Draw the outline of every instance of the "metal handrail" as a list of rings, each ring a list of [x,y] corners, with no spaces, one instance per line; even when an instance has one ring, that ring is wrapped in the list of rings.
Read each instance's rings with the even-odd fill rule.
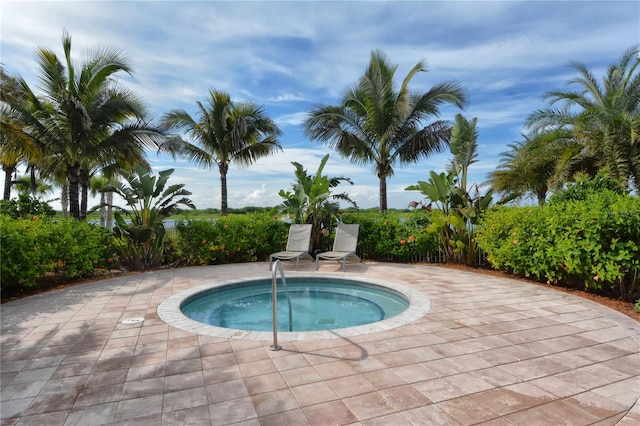
[[[287,299],[289,312],[288,311],[289,327],[289,331],[292,332],[292,312],[291,301],[288,293],[288,289],[283,267],[281,262],[278,258],[273,264],[272,275],[272,303],[273,325],[273,343],[270,347],[271,350],[276,351],[281,349],[281,345],[278,345],[277,334],[277,283],[276,272],[279,270],[285,291],[285,294]]]

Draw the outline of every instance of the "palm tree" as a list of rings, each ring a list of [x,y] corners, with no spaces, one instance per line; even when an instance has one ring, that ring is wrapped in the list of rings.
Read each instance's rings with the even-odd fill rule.
[[[571,131],[562,129],[553,131],[524,136],[524,140],[507,145],[511,150],[500,153],[501,161],[495,170],[489,173],[488,184],[496,191],[502,194],[500,204],[521,200],[530,196],[536,197],[538,205],[544,205],[549,190],[560,188],[567,179],[563,172],[567,170],[566,166],[580,149],[573,139]]]
[[[585,172],[594,177],[600,169],[606,170],[608,176],[619,181],[628,187],[635,187],[636,191],[640,191],[640,144],[638,144],[640,105],[640,62],[637,58],[640,47],[636,45],[626,50],[618,62],[609,66],[601,84],[583,63],[573,62],[569,65],[578,72],[578,76],[569,81],[569,86],[574,86],[575,90],[548,92],[544,97],[549,100],[550,106],[536,111],[528,117],[527,124],[535,131],[546,131],[556,129],[566,129],[571,130],[573,138],[579,147],[575,154],[565,165],[564,175],[570,178],[578,172]],[[563,107],[555,108],[555,103],[561,103]]]
[[[21,110],[23,122],[29,127],[31,135],[39,140],[44,146],[44,152],[52,162],[65,170],[68,183],[70,212],[73,217],[80,219],[86,215],[86,206],[80,209],[79,186],[88,187],[90,174],[87,168],[120,154],[134,161],[143,157],[144,148],[158,148],[165,141],[163,133],[146,121],[146,111],[141,101],[129,90],[114,81],[116,73],[132,73],[126,57],[122,51],[108,46],[96,48],[78,68],[71,60],[71,38],[65,30],[62,39],[64,61],[60,60],[53,51],[39,47],[36,52],[39,67],[40,85],[43,92],[42,96],[37,96],[23,79],[18,80],[33,110]]]
[[[423,121],[432,116],[439,117],[439,107],[446,104],[453,104],[461,108],[466,104],[466,94],[460,84],[450,81],[439,83],[425,93],[411,92],[408,85],[417,73],[427,71],[424,61],[418,62],[405,77],[399,90],[395,89],[393,80],[398,65],[390,65],[382,51],[373,51],[368,67],[357,83],[346,90],[339,106],[317,105],[312,108],[305,123],[305,133],[311,139],[325,143],[356,165],[373,164],[379,183],[380,212],[387,211],[387,192],[386,179],[394,174],[394,165],[415,163],[433,153],[440,152],[447,146],[450,135],[451,127],[447,122],[439,120],[421,128]]]
[[[185,132],[195,143],[185,142],[178,152],[201,166],[210,168],[215,164],[219,170],[221,186],[221,214],[226,215],[228,210],[227,177],[229,165],[232,161],[240,166],[249,166],[258,159],[282,149],[277,139],[281,132],[276,123],[267,116],[262,106],[252,102],[233,103],[228,93],[210,89],[207,105],[197,102],[199,112],[197,118],[192,118],[185,110],[173,110],[164,115],[163,122],[165,128]]]
[[[12,176],[16,171],[19,164],[28,163],[31,169],[35,174],[35,164],[42,156],[37,141],[32,138],[20,120],[20,114],[15,113],[15,108],[26,108],[23,94],[17,80],[6,73],[4,68],[0,67],[0,164],[5,173],[3,200],[9,200],[11,196],[11,189],[13,181]]]

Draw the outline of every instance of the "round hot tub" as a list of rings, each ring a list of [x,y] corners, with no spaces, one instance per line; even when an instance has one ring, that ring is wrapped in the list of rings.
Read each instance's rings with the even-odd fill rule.
[[[430,304],[427,298],[420,293],[409,288],[392,283],[367,280],[347,279],[322,275],[287,277],[286,289],[279,280],[277,288],[277,323],[280,340],[302,340],[320,338],[332,338],[365,334],[392,328],[414,321],[428,312]],[[270,279],[252,279],[242,281],[226,282],[185,291],[163,301],[158,308],[158,314],[163,321],[180,329],[218,337],[245,338],[268,340],[272,334],[273,326],[272,284]]]

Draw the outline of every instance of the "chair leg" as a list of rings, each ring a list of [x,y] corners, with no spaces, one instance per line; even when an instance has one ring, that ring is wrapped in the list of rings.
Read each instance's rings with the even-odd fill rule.
[[[315,270],[318,271],[319,265],[319,257],[316,257],[315,262],[315,266],[316,266]]]
[[[273,257],[271,255],[269,258],[269,271],[273,271],[272,270]]]

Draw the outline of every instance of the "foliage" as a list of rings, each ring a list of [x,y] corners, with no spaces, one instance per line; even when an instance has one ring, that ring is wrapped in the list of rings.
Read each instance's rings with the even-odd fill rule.
[[[424,259],[430,260],[429,256],[436,254],[438,247],[434,236],[425,230],[420,216],[412,213],[374,212],[359,212],[357,213],[343,213],[341,219],[346,223],[356,223],[360,225],[357,252],[362,258],[367,259],[383,261],[393,260],[398,261],[420,261]]]
[[[422,206],[422,209],[432,213],[427,217],[428,223],[426,230],[431,233],[437,238],[440,250],[443,254],[447,262],[455,262],[470,265],[477,263],[478,246],[475,237],[475,227],[480,216],[488,207],[492,200],[492,190],[488,191],[485,195],[481,195],[477,185],[472,186],[473,196],[467,189],[467,177],[469,165],[475,163],[477,145],[476,118],[470,121],[458,114],[452,130],[451,151],[453,158],[446,174],[429,171],[429,181],[420,181],[415,185],[409,186],[405,190],[418,190],[429,202],[428,206],[425,202],[413,202],[409,205],[414,208]],[[432,208],[435,202],[436,208]]]
[[[24,289],[36,286],[37,280],[50,273],[56,280],[65,281],[94,275],[96,268],[113,268],[117,263],[113,241],[113,237],[109,231],[86,223],[73,220],[54,221],[35,217],[31,219],[13,219],[1,214],[0,225],[2,229],[0,249],[1,265],[1,286],[3,297],[19,293]]]
[[[209,94],[208,105],[197,102],[199,114],[196,120],[183,110],[174,110],[166,114],[163,119],[163,125],[168,129],[185,132],[195,143],[186,142],[177,137],[174,152],[191,160],[204,167],[217,166],[220,175],[221,189],[221,215],[228,215],[227,176],[229,166],[232,161],[241,166],[249,166],[258,159],[282,149],[277,139],[281,132],[274,120],[269,118],[262,106],[252,102],[233,102],[229,94],[222,91],[210,90]]]
[[[312,246],[314,250],[327,250],[328,236],[333,223],[337,218],[339,210],[338,200],[345,201],[357,209],[357,206],[346,193],[332,194],[332,189],[344,181],[353,184],[350,179],[343,177],[330,177],[321,174],[329,157],[328,153],[322,159],[314,176],[309,175],[300,163],[294,162],[296,181],[293,185],[293,192],[280,190],[279,194],[284,200],[282,204],[276,207],[278,213],[290,215],[295,223],[307,223],[312,224]]]
[[[185,220],[177,222],[175,244],[179,256],[187,265],[200,265],[236,262],[265,261],[271,253],[283,250],[286,243],[289,225],[278,218],[260,212],[259,214],[231,215],[214,220]],[[364,258],[373,260],[418,261],[423,260],[437,251],[437,244],[433,236],[425,231],[418,217],[409,213],[390,213],[381,214],[377,212],[362,212],[342,213],[341,220],[345,223],[358,223],[360,227],[357,252]]]
[[[595,177],[591,178],[586,177],[578,180],[574,183],[567,185],[567,187],[551,196],[549,202],[555,204],[573,201],[584,201],[593,194],[608,192],[621,195],[627,193],[624,186],[618,181],[607,177],[606,172],[602,170]]]
[[[119,211],[115,213],[116,226],[114,232],[120,253],[120,261],[123,266],[135,270],[143,270],[159,266],[163,261],[166,231],[162,221],[175,211],[178,205],[183,205],[191,208],[195,208],[192,201],[185,197],[192,194],[183,188],[184,184],[176,184],[170,185],[165,189],[168,180],[175,170],[169,169],[159,172],[158,176],[153,176],[142,165],[138,164],[134,167],[137,172],[123,175],[127,183],[119,182],[111,187],[112,191],[123,198],[130,210],[121,210],[129,219],[128,223]]]
[[[164,135],[147,120],[147,112],[140,99],[116,79],[121,73],[130,74],[132,70],[127,57],[121,50],[108,46],[99,47],[89,52],[80,64],[74,63],[71,51],[71,36],[64,30],[62,38],[63,58],[59,58],[51,49],[39,48],[35,51],[38,64],[39,86],[43,95],[37,95],[23,78],[18,79],[23,102],[11,104],[11,112],[36,143],[40,151],[40,164],[54,176],[65,176],[68,187],[70,213],[74,218],[83,219],[86,215],[86,200],[90,175],[99,168],[130,166],[132,162],[143,162],[145,148],[160,148],[165,141]]]
[[[240,215],[229,215],[213,220],[184,220],[176,222],[176,232],[175,245],[178,257],[188,265],[200,265],[241,262],[264,261],[268,259],[269,254],[283,250],[286,243],[289,225],[268,214],[262,213]]]
[[[379,181],[380,211],[387,211],[387,178],[392,177],[396,164],[412,164],[434,153],[441,152],[447,145],[451,129],[447,122],[438,120],[424,127],[423,123],[431,117],[438,117],[440,107],[452,104],[461,108],[466,102],[466,93],[460,84],[452,81],[439,83],[422,93],[410,90],[409,85],[414,76],[428,70],[422,60],[414,66],[402,81],[400,88],[396,89],[394,82],[397,65],[391,65],[381,51],[373,51],[367,68],[356,84],[348,88],[338,106],[316,105],[310,111],[305,124],[305,133],[312,140],[317,140],[336,150],[357,165],[372,164]]]
[[[606,192],[589,194],[584,201],[560,202],[540,207],[503,207],[490,210],[484,216],[476,237],[482,249],[487,252],[489,260],[494,268],[513,273],[517,275],[555,284],[574,285],[589,290],[615,293],[626,300],[633,300],[640,295],[640,244],[640,198]]]
[[[640,299],[638,299],[637,301],[636,299],[635,307],[634,307],[636,312],[640,313]]]
[[[592,177],[600,170],[605,170],[608,177],[616,180],[626,187],[640,191],[640,61],[636,60],[640,48],[637,44],[626,50],[617,63],[609,65],[601,81],[582,63],[573,62],[569,65],[578,73],[568,83],[569,90],[556,90],[546,93],[545,98],[550,102],[547,107],[534,112],[527,118],[527,125],[535,132],[561,130],[571,131],[571,142],[555,153],[559,160],[558,169],[565,182],[570,181],[579,173],[587,173]]]
[[[559,188],[564,182],[561,166],[565,158],[572,155],[575,143],[572,139],[572,132],[565,129],[560,129],[553,131],[540,131],[524,136],[524,140],[507,145],[511,150],[500,153],[500,161],[496,169],[489,173],[489,183],[494,190],[503,194],[498,204],[504,204],[514,201],[518,202],[531,196],[537,199],[538,205],[544,204],[549,190]]]
[[[20,218],[30,218],[34,216],[46,217],[51,217],[55,216],[55,210],[46,202],[32,197],[27,194],[21,193],[17,199],[7,200],[0,200],[0,214],[8,216],[15,219]]]

